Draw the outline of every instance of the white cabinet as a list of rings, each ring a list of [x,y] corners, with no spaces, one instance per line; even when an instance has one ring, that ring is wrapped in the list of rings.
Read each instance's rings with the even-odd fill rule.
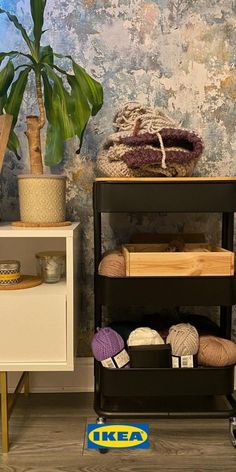
[[[79,305],[79,223],[74,223],[70,226],[58,228],[35,228],[29,229],[15,228],[7,224],[0,224],[0,259],[16,259],[21,261],[21,272],[25,274],[36,274],[35,254],[40,251],[49,250],[66,250],[66,279],[54,284],[43,284],[33,288],[13,291],[0,291],[0,371],[70,371],[74,369],[74,359],[77,348],[77,332]]]

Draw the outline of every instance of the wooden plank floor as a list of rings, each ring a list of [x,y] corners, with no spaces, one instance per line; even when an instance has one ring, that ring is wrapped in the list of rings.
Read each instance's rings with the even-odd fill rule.
[[[86,447],[86,422],[93,422],[96,418],[92,408],[92,394],[35,394],[27,398],[21,397],[11,420],[10,425],[11,448],[8,455],[0,455],[0,472],[111,472],[115,471],[124,472],[152,472],[156,471],[175,472],[201,472],[205,471],[224,472],[236,472],[236,450],[232,446],[229,439],[227,420],[176,420],[172,419],[152,420],[148,421],[151,433],[149,450],[115,450],[103,455]]]

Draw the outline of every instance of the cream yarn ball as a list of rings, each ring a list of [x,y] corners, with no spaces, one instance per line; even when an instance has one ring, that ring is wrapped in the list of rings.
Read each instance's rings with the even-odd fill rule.
[[[132,331],[130,334],[127,342],[128,346],[147,345],[153,345],[164,344],[164,340],[163,339],[156,330],[154,330],[148,327],[141,327]]]
[[[197,331],[195,327],[188,323],[179,323],[181,324],[174,325],[170,328],[169,333],[166,340],[166,343],[171,345],[172,355],[179,356],[190,355],[194,355],[198,352],[199,342],[199,336]]]

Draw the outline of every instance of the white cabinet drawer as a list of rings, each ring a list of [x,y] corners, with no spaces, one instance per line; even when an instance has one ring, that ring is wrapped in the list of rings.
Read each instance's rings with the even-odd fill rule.
[[[67,358],[66,351],[67,353],[66,337],[67,333],[66,324],[67,320],[66,307],[66,296],[65,292],[59,293],[37,294],[37,290],[33,289],[34,293],[30,294],[27,289],[21,292],[18,297],[16,292],[0,293],[0,365],[12,364],[51,363],[66,362]]]

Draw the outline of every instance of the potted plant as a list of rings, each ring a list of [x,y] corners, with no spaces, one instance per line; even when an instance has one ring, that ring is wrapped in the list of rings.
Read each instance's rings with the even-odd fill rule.
[[[44,33],[44,13],[47,0],[30,0],[30,5],[32,20],[32,31],[29,35],[25,28],[16,17],[0,7],[0,14],[5,14],[21,34],[23,40],[26,44],[28,51],[20,51],[0,52],[0,65],[5,61],[0,72],[0,114],[2,120],[7,115],[13,115],[8,144],[8,148],[14,152],[18,153],[19,141],[14,131],[17,121],[27,83],[30,77],[34,77],[34,91],[37,101],[37,115],[26,116],[26,134],[28,142],[31,175],[18,176],[21,220],[25,222],[38,223],[50,223],[64,221],[65,215],[65,177],[43,173],[43,162],[48,166],[53,166],[59,163],[63,157],[64,142],[69,139],[78,136],[81,148],[84,131],[91,115],[96,115],[103,103],[103,90],[101,84],[95,80],[79,65],[71,57],[55,53],[50,45],[42,45],[42,37]],[[41,131],[47,125],[44,157],[42,156]],[[69,62],[72,73],[65,70],[60,65],[60,60],[66,58]]]

